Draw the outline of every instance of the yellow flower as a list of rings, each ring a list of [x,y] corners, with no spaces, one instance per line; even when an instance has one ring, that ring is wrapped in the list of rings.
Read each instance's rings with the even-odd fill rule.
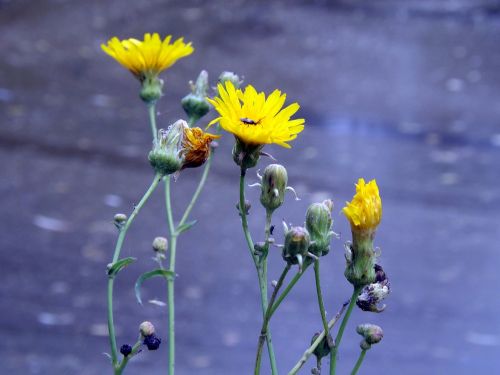
[[[287,95],[278,90],[273,91],[267,98],[264,92],[257,93],[254,87],[249,84],[244,90],[236,89],[231,81],[226,81],[225,86],[219,83],[217,88],[219,96],[212,99],[206,98],[216,109],[220,116],[209,123],[208,127],[218,122],[223,129],[233,134],[242,142],[248,145],[276,144],[290,149],[290,145],[286,143],[296,138],[298,134],[304,129],[304,119],[290,119],[300,107],[298,103],[294,103],[282,109]]]
[[[364,179],[361,177],[356,185],[356,193],[351,202],[346,202],[346,205],[343,209],[343,211],[349,221],[353,230],[375,230],[381,221],[382,211],[382,204],[376,180],[372,180],[366,184]]]
[[[193,128],[186,127],[184,130],[183,146],[184,158],[182,169],[187,168],[193,168],[203,165],[210,155],[210,143],[215,139],[220,138],[220,135],[217,135],[206,133],[201,129],[197,127]]]
[[[162,71],[173,65],[178,59],[190,55],[194,50],[190,43],[185,44],[182,37],[171,43],[172,36],[168,34],[162,42],[158,33],[151,34],[146,32],[143,41],[131,38],[130,39],[120,40],[116,37],[111,38],[106,45],[102,43],[101,48],[109,55],[134,74],[138,79],[142,81],[147,77],[156,76]]]

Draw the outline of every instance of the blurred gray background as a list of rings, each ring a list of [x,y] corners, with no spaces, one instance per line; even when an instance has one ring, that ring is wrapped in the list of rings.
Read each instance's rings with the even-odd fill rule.
[[[386,311],[379,315],[356,311],[350,322],[340,354],[340,373],[348,373],[359,352],[355,325],[366,321],[380,324],[386,333],[383,341],[369,352],[360,374],[490,374],[500,372],[500,301],[498,292],[500,181],[500,3],[494,0],[262,1],[124,1],[4,0],[0,2],[0,143],[1,171],[0,374],[108,374],[105,301],[106,271],[117,235],[111,220],[116,211],[129,213],[151,181],[152,172],[146,158],[151,142],[146,110],[138,98],[138,82],[99,48],[110,37],[141,37],[145,31],[184,37],[195,45],[196,52],[165,72],[165,96],[159,104],[159,125],[164,127],[183,115],[179,101],[202,68],[208,70],[213,84],[222,70],[234,70],[259,90],[283,89],[290,101],[298,101],[308,126],[289,150],[270,146],[266,149],[289,169],[289,180],[303,200],[296,202],[290,197],[274,218],[276,240],[282,239],[281,219],[301,225],[308,204],[331,197],[334,201],[334,230],[343,235],[332,243],[333,252],[322,261],[325,302],[330,318],[350,294],[350,286],[343,277],[343,242],[350,238],[347,222],[340,212],[344,202],[352,197],[357,177],[377,178],[385,210],[375,243],[382,248],[381,261],[393,284]],[[250,374],[252,369],[261,317],[256,276],[242,236],[236,209],[238,170],[231,159],[232,136],[222,137],[207,186],[192,216],[200,223],[179,241],[177,290],[178,374]],[[158,191],[130,230],[122,256],[136,256],[140,260],[120,274],[116,286],[116,317],[119,345],[135,341],[138,324],[147,318],[155,323],[160,336],[166,337],[166,309],[147,303],[143,308],[135,302],[132,285],[139,274],[152,268],[151,239],[166,232],[162,194]],[[295,364],[320,324],[311,269],[275,315],[272,325],[280,372],[285,373]],[[143,352],[127,369],[128,374],[166,374],[167,349],[166,340],[158,352]],[[175,214],[180,215],[201,172],[187,169],[174,186]],[[256,240],[262,238],[264,213],[258,202],[258,190],[248,190],[254,204],[249,219]],[[145,284],[144,299],[165,299],[165,286],[159,279]],[[270,256],[270,279],[277,278],[283,266],[278,250]],[[314,360],[309,361],[302,373],[310,373]],[[266,355],[263,373],[269,373]],[[248,182],[257,180],[251,171]]]

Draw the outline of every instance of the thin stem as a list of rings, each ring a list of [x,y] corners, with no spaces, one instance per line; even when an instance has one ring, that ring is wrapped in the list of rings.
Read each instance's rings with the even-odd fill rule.
[[[115,375],[121,375],[129,360],[138,353],[140,347],[143,343],[141,337],[139,337],[138,341],[135,343],[130,354],[122,359],[121,363],[119,365],[115,370]]]
[[[331,330],[338,320],[339,320],[349,303],[347,300],[343,305],[334,318],[329,321],[328,326],[328,331],[327,331],[323,331],[316,339],[312,345],[304,352],[302,356],[296,364],[288,374],[289,375],[294,375],[298,373],[298,372],[307,361],[310,356],[314,353],[314,351],[324,338],[329,330]]]
[[[362,350],[354,367],[352,371],[351,370],[351,375],[356,375],[358,371],[361,366],[366,354],[366,350]]]
[[[242,227],[250,254],[254,262],[257,271],[261,300],[261,304],[264,320],[268,308],[267,293],[267,276],[262,271],[266,269],[265,261],[263,263],[265,266],[262,267],[259,259],[254,252],[254,246],[248,226],[247,217],[245,207],[245,181],[246,169],[242,168],[240,176],[240,189],[239,193],[240,199],[240,212]],[[266,338],[267,347],[271,365],[272,373],[273,375],[277,374],[277,368],[271,334],[272,333],[268,332]]]
[[[283,292],[282,292],[277,300],[272,306],[270,314],[272,316],[294,286],[303,275],[308,267],[309,267],[310,263],[306,263],[303,268],[301,273],[299,271],[289,283]]]
[[[204,169],[201,177],[197,187],[179,223],[179,226],[185,223],[189,216],[204,186],[208,176],[212,161],[213,155],[213,149],[212,149],[208,158],[204,166]]]
[[[150,186],[135,208],[123,227],[121,227],[115,248],[112,263],[118,261],[126,234],[129,228],[137,215],[146,202],[151,196],[161,179],[161,175],[156,174]],[[113,366],[116,366],[118,354],[116,340],[113,312],[113,298],[114,276],[108,278],[107,295],[107,310],[108,332],[111,350],[111,355]]]
[[[345,329],[353,309],[356,303],[357,298],[362,288],[363,287],[354,287],[353,293],[348,307],[343,319],[335,340],[335,344],[330,363],[330,375],[334,375],[336,371],[336,367],[337,355],[338,351],[343,335]]]
[[[175,309],[174,286],[174,278],[168,278],[167,281],[168,316],[168,345],[169,347],[168,374],[173,375],[175,368]],[[177,235],[174,223],[171,202],[171,180],[169,175],[165,179],[165,198],[168,224],[171,238],[170,247],[170,253],[169,270],[175,273],[176,250],[177,240]]]
[[[326,318],[326,314],[324,306],[320,281],[320,263],[317,259],[314,263],[315,279],[316,289],[318,301],[319,308],[322,320],[324,330],[328,333],[328,322]]]
[[[157,132],[156,117],[156,104],[154,103],[150,103],[149,105],[148,103],[148,108],[149,120],[151,128],[153,139],[155,141],[157,140],[157,136],[158,130]]]
[[[260,334],[258,344],[256,357],[254,374],[256,375],[260,373],[262,350],[265,339],[268,334],[268,326],[270,321],[271,315],[271,308],[270,308],[273,304],[280,288],[282,286],[287,274],[291,267],[288,263],[284,269],[275,287],[267,308]]]

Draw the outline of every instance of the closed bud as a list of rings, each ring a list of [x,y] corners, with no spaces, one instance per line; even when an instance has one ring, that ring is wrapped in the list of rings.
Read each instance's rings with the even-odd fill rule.
[[[243,209],[245,214],[248,215],[251,207],[251,204],[249,200],[245,200]],[[241,216],[240,205],[239,201],[237,204],[236,202],[236,209],[240,212],[240,216]]]
[[[119,229],[124,226],[127,220],[127,216],[126,215],[122,213],[119,213],[114,216],[114,222],[115,226]]]
[[[140,94],[141,99],[146,103],[152,105],[163,95],[162,91],[163,85],[163,80],[154,75],[151,76],[145,76],[143,80],[142,79],[142,84]]]
[[[195,85],[192,85],[192,92],[186,96],[181,100],[182,107],[192,122],[192,124],[208,113],[210,108],[207,100],[206,100],[208,85],[208,73],[204,70],[200,72]]]
[[[357,333],[361,335],[364,339],[361,345],[362,345],[364,340],[367,344],[371,345],[375,344],[381,341],[383,337],[383,332],[382,328],[376,325],[367,323],[365,324],[358,325],[356,329]]]
[[[139,327],[140,334],[145,337],[147,337],[152,335],[155,333],[155,329],[154,325],[150,322],[149,321],[145,321],[141,323]]]
[[[265,208],[271,212],[283,204],[288,178],[286,168],[279,164],[270,164],[265,168],[261,182],[261,189],[260,202]]]
[[[218,82],[222,84],[225,88],[225,82],[230,81],[236,89],[238,89],[243,81],[241,80],[240,79],[238,75],[232,72],[227,71],[223,71],[220,75],[218,79]]]
[[[326,336],[322,338],[322,339],[318,346],[315,348],[313,354],[316,356],[317,360],[321,360],[324,357],[329,355],[331,350],[327,340]],[[320,333],[316,333],[313,337],[311,341],[311,345],[313,344],[320,335]]]
[[[143,343],[147,346],[148,350],[157,350],[159,347],[161,343],[161,339],[156,336],[153,334],[154,335],[146,336],[144,339]]]
[[[334,233],[331,231],[332,225],[332,218],[331,214],[333,207],[333,202],[330,200],[326,200],[321,203],[314,203],[310,205],[306,213],[306,227],[310,234],[312,242],[309,251],[317,256],[322,256],[328,254],[330,247],[330,242],[331,238]]]
[[[164,237],[156,237],[153,241],[152,246],[154,251],[160,253],[164,253],[167,251],[168,247],[168,240]]]
[[[285,243],[283,248],[282,255],[283,259],[289,264],[298,264],[301,269],[304,259],[307,255],[310,244],[310,236],[306,228],[300,227],[291,227],[285,234]]]
[[[187,123],[183,120],[178,120],[166,130],[161,129],[159,130],[157,139],[154,141],[153,148],[148,157],[150,163],[157,173],[164,175],[172,174],[178,171],[182,168],[184,160],[183,149],[184,129],[188,127]]]
[[[132,346],[127,344],[125,344],[120,347],[120,353],[125,357],[127,357],[132,351]]]

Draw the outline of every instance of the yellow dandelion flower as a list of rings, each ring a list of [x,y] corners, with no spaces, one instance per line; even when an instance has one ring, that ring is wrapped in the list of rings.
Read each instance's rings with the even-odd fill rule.
[[[343,212],[349,221],[353,230],[375,230],[381,221],[382,211],[382,204],[376,180],[372,180],[366,184],[364,179],[361,177],[356,185],[356,193],[351,202],[346,202],[346,206],[343,208]]]
[[[120,40],[116,37],[111,38],[106,44],[102,44],[101,47],[105,52],[130,71],[142,82],[146,77],[156,76],[162,71],[172,66],[178,60],[191,54],[195,50],[190,43],[185,44],[182,37],[170,43],[173,36],[169,35],[162,41],[158,33],[151,34],[146,32],[142,41],[132,38]]]
[[[231,81],[226,81],[224,85],[219,83],[217,88],[219,95],[213,99],[207,98],[221,116],[208,123],[210,126],[218,122],[223,129],[233,134],[242,142],[249,145],[277,144],[286,148],[292,147],[286,142],[293,140],[304,128],[304,119],[289,119],[296,113],[300,107],[298,103],[293,103],[284,108],[283,107],[287,95],[278,90],[273,91],[267,98],[264,92],[257,93],[254,87],[249,84],[244,90],[236,89]]]
[[[220,135],[216,135],[204,132],[200,127],[192,128],[186,127],[184,130],[183,146],[184,150],[184,160],[182,169],[187,168],[193,168],[201,166],[208,158],[210,154],[210,143],[215,139],[220,138]]]

